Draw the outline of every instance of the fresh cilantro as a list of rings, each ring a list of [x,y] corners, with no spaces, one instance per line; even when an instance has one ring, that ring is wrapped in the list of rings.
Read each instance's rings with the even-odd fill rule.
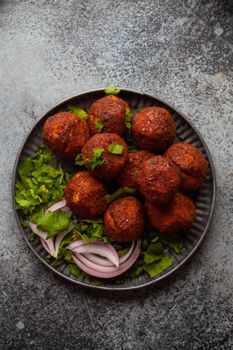
[[[156,261],[160,261],[163,256],[159,255],[157,255],[149,253],[144,253],[144,261],[146,264],[150,264]]]
[[[175,235],[173,236],[165,236],[161,237],[162,242],[164,245],[169,247],[174,250],[176,254],[180,254],[181,251],[184,245],[184,241],[183,240],[180,236],[175,236]]]
[[[48,233],[47,239],[48,238],[50,238],[56,235],[60,232],[64,231],[68,229],[70,219],[68,214],[64,212],[60,211],[57,211],[53,212],[48,212],[48,213],[41,216],[37,221],[37,225],[40,230],[44,232]]]
[[[68,110],[74,114],[74,115],[79,117],[82,120],[86,120],[88,116],[87,112],[84,110],[76,106],[72,105],[68,105]]]
[[[93,152],[93,154],[92,158],[87,158],[87,162],[91,169],[92,170],[93,170],[97,167],[99,167],[103,165],[104,164],[104,160],[102,156],[103,156],[104,150],[103,148],[95,148]]]
[[[104,129],[104,125],[102,121],[100,120],[98,120],[95,125],[95,127],[99,134],[100,132],[101,134],[103,127]]]
[[[162,254],[163,250],[163,246],[161,242],[157,242],[153,243],[153,241],[149,246],[147,250],[147,251],[149,254],[153,254],[157,255]]]
[[[124,188],[120,188],[114,192],[115,193],[105,195],[105,200],[108,202],[106,203],[110,203],[114,201],[119,198],[126,196],[130,194],[134,194],[136,191],[136,189],[127,187],[122,187]]]
[[[106,243],[110,242],[109,241],[108,236],[107,236],[105,231],[104,230],[104,225],[102,220],[78,220],[76,224],[74,229],[74,233],[78,235],[87,243],[98,240],[102,240]]]
[[[38,240],[38,236],[32,232],[28,237],[29,241],[32,242],[36,242],[34,241]]]
[[[37,212],[44,206],[48,207],[54,203],[64,198],[64,188],[69,176],[62,168],[60,162],[56,166],[52,166],[54,159],[52,153],[45,148],[45,146],[41,145],[35,155],[36,156],[28,157],[19,164],[18,168],[19,178],[16,184],[15,200],[17,209],[22,222],[26,218],[24,217]]]
[[[151,278],[152,278],[158,275],[165,270],[173,263],[174,259],[171,257],[165,254],[159,262],[152,262],[154,263],[144,265],[143,268],[148,274]]]
[[[69,264],[69,271],[73,276],[78,277],[83,277],[84,275],[84,273],[77,265],[73,264]]]
[[[84,162],[82,158],[82,156],[79,152],[79,155],[78,153],[75,159],[75,165],[79,166],[83,166],[84,164]]]
[[[119,144],[113,143],[108,146],[108,151],[113,154],[117,155],[121,155],[123,152],[124,148],[125,147]]]
[[[115,95],[119,94],[120,90],[121,89],[118,89],[114,86],[107,86],[104,90],[105,94],[108,95]]]
[[[132,119],[132,110],[131,112],[130,108],[127,108],[125,112],[125,124],[128,129],[131,129]]]

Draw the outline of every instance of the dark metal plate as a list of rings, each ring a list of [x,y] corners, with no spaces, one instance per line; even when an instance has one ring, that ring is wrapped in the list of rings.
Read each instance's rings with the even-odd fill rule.
[[[13,205],[17,222],[25,240],[30,248],[41,261],[51,270],[62,277],[74,283],[93,288],[115,290],[125,290],[143,287],[159,281],[169,276],[180,268],[194,253],[202,241],[208,229],[212,217],[215,200],[215,189],[216,185],[215,174],[213,163],[210,153],[206,144],[202,137],[192,123],[185,116],[170,105],[157,97],[131,90],[122,88],[119,96],[126,100],[134,111],[138,108],[149,106],[160,106],[169,110],[176,122],[177,128],[177,141],[185,141],[197,146],[208,161],[209,165],[208,175],[203,185],[197,192],[194,199],[197,213],[196,220],[187,234],[187,240],[181,254],[177,255],[172,251],[168,252],[174,259],[172,266],[158,276],[152,279],[145,274],[135,279],[128,279],[124,285],[116,285],[111,282],[106,283],[102,286],[96,286],[93,282],[91,278],[87,277],[83,280],[79,280],[70,274],[68,266],[64,265],[54,268],[45,259],[46,254],[40,243],[33,243],[28,240],[29,231],[20,225],[14,201],[15,191],[15,185],[17,178],[17,166],[22,159],[35,153],[38,145],[42,143],[41,132],[45,119],[61,110],[66,110],[67,104],[75,104],[82,108],[87,109],[93,101],[104,96],[103,89],[89,91],[71,97],[60,103],[48,111],[35,125],[29,134],[25,139],[20,149],[14,166],[12,186]],[[69,167],[69,163],[67,163],[65,167]]]

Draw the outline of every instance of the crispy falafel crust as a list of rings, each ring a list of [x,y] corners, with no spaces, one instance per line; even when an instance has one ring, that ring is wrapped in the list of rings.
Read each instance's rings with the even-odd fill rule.
[[[93,176],[100,179],[111,179],[117,176],[121,172],[125,165],[128,153],[128,147],[126,143],[123,138],[116,134],[110,133],[104,133],[102,134],[97,134],[91,137],[87,142],[82,149],[82,156],[86,167]],[[99,166],[92,170],[88,162],[88,158],[93,158],[94,148],[103,148],[104,152],[102,156],[104,160],[103,165]],[[108,150],[109,145],[113,143],[119,144],[124,147],[122,154],[117,155],[110,152]]]
[[[130,242],[134,240],[139,238],[142,234],[144,229],[144,212],[142,204],[135,198],[131,196],[127,196],[119,199],[110,204],[105,213],[104,219],[105,225],[106,230],[111,239],[120,242]]]
[[[170,203],[164,206],[158,206],[151,204],[153,203],[146,202],[145,205],[147,216],[149,220],[153,227],[154,227],[162,233],[176,233],[188,230],[191,226],[195,219],[196,215],[196,211],[195,206],[191,199],[183,194],[178,192]]]
[[[66,185],[64,192],[66,201],[69,208],[82,219],[87,218],[94,218],[99,216],[105,211],[107,207],[107,203],[105,199],[106,191],[104,185],[98,180],[94,178],[86,171],[82,171],[77,173],[73,175]]]
[[[141,193],[146,199],[148,201],[157,205],[162,205],[167,203],[172,199],[179,188],[181,179],[179,170],[174,163],[167,158],[162,156],[157,155],[149,158],[143,162],[141,171],[138,177],[138,186]]]
[[[133,119],[132,127],[132,131],[135,142],[140,148],[148,151],[157,153],[162,151],[166,149],[173,141],[175,137],[176,129],[176,124],[170,113],[166,109],[158,107],[145,107],[138,112]]]
[[[69,112],[60,112],[52,116],[47,119],[43,127],[42,136],[45,143],[56,155],[65,158],[70,159],[74,159],[81,150],[82,146],[86,143],[90,136],[89,128],[87,122],[77,117],[73,114]]]
[[[96,122],[102,122],[104,126],[103,131],[109,133],[115,133],[121,136],[125,133],[127,129],[125,123],[125,112],[129,107],[126,101],[116,96],[112,95],[109,95],[99,99],[92,104],[89,111],[88,118],[90,129],[92,134],[95,134],[99,132],[96,126]]]
[[[139,174],[142,169],[142,165],[144,161],[153,156],[152,154],[146,151],[142,150],[138,151],[137,151],[129,153],[126,162],[124,169],[123,169],[118,178],[118,182],[121,187],[126,187],[137,188],[138,186],[138,178]]]
[[[181,172],[181,191],[192,191],[197,189],[201,186],[204,181],[208,171],[208,163],[201,152],[196,147],[191,144],[184,142],[174,144],[167,149],[164,155],[173,161],[177,165]]]

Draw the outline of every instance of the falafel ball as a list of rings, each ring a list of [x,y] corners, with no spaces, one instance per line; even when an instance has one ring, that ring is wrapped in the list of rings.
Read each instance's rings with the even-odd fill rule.
[[[105,199],[106,191],[104,185],[98,180],[94,178],[86,171],[82,171],[77,173],[73,175],[66,185],[64,192],[66,201],[69,208],[82,219],[93,218],[97,217],[103,213],[107,207],[107,203]]]
[[[111,179],[117,176],[121,172],[125,165],[128,153],[128,147],[124,140],[119,135],[111,133],[105,133],[101,134],[97,134],[91,137],[82,148],[82,157],[84,161],[84,164],[93,176],[100,179]],[[110,151],[111,147],[116,148]]]
[[[115,241],[122,242],[130,242],[137,239],[142,235],[144,228],[144,212],[143,207],[137,199],[132,196],[126,196],[128,197],[121,198],[111,203],[107,209],[104,216],[105,229],[111,239]]]
[[[92,134],[100,133],[101,131],[109,133],[115,133],[121,136],[126,132],[125,117],[125,112],[129,107],[126,101],[116,96],[112,95],[109,95],[99,99],[92,104],[89,111],[88,117],[90,129]]]
[[[77,117],[73,114],[69,112],[60,112],[52,116],[47,119],[44,125],[42,134],[45,144],[58,156],[69,159],[74,159],[81,150],[82,147],[90,137],[89,127],[86,121],[81,119]]]
[[[118,182],[121,187],[126,187],[137,188],[138,182],[138,175],[140,171],[142,168],[142,163],[149,158],[153,156],[152,154],[148,152],[143,150],[133,152],[129,153],[126,162],[124,169],[123,169],[118,178]]]
[[[171,145],[175,137],[176,129],[176,124],[170,113],[166,109],[158,107],[145,107],[138,112],[133,119],[132,126],[132,131],[133,137],[135,141],[139,148],[152,152],[158,153],[164,150]]]
[[[208,163],[201,152],[196,147],[191,144],[184,142],[174,144],[167,149],[164,155],[173,161],[179,168],[181,172],[181,191],[190,191],[195,190],[201,186],[206,177],[208,170]]]
[[[147,215],[149,220],[153,227],[154,227],[162,233],[176,233],[184,231],[189,229],[194,221],[196,216],[195,206],[191,199],[178,191],[171,202],[164,206],[157,206],[151,203],[146,202],[145,206]]]
[[[141,171],[138,176],[138,183],[139,189],[141,193],[146,199],[148,201],[157,205],[162,205],[167,203],[172,199],[179,188],[181,179],[179,170],[174,163],[167,158],[159,155],[150,157],[150,158],[143,162]]]

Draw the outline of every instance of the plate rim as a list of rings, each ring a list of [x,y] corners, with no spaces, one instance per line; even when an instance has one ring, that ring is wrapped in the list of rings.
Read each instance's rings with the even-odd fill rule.
[[[192,128],[195,132],[203,145],[206,153],[207,154],[212,177],[212,201],[208,218],[204,231],[194,247],[188,255],[171,270],[161,276],[138,285],[132,286],[101,286],[87,284],[78,279],[74,279],[64,274],[57,270],[42,258],[33,247],[31,243],[28,239],[20,223],[16,208],[15,197],[15,188],[17,173],[17,168],[22,151],[28,139],[37,126],[53,109],[57,108],[61,105],[68,102],[73,99],[87,94],[104,92],[104,87],[102,88],[87,90],[70,96],[57,103],[47,110],[33,125],[23,138],[15,159],[12,173],[11,188],[12,195],[11,197],[14,216],[21,233],[29,248],[46,267],[51,271],[62,278],[77,285],[81,285],[83,287],[93,289],[117,291],[123,291],[139,289],[147,287],[153,284],[157,284],[175,273],[190,259],[200,246],[206,235],[211,223],[213,216],[216,199],[216,172],[212,157],[207,144],[200,132],[189,118],[177,108],[165,100],[155,95],[123,87],[117,87],[122,91],[141,95],[150,98],[155,99],[159,102],[169,107],[182,117]]]

